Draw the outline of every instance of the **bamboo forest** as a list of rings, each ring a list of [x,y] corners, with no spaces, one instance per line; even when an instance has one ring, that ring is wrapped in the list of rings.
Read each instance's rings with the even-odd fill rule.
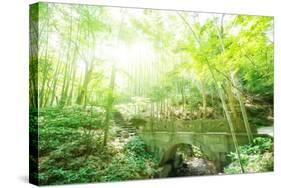
[[[274,58],[273,17],[180,11],[70,4],[48,3],[37,3],[30,6],[29,111],[30,133],[30,181],[40,185],[103,182],[178,177],[266,172],[273,171],[274,165],[273,103],[274,91]]]

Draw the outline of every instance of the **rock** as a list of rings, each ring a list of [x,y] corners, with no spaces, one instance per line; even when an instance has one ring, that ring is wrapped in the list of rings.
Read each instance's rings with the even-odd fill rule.
[[[161,178],[168,177],[172,169],[172,165],[170,164],[165,164],[164,166],[160,167],[159,172],[159,178]]]
[[[217,171],[215,165],[210,161],[206,159],[193,157],[186,163],[188,167],[190,176],[191,175],[208,175],[217,174]]]
[[[129,133],[130,138],[131,137],[136,135],[136,133]]]
[[[173,162],[173,168],[180,168],[181,167],[183,162],[183,158],[182,155],[176,155]]]
[[[266,127],[259,127],[257,131],[259,135],[260,134],[266,134],[272,137],[274,136],[274,130],[273,126],[270,126]]]
[[[125,131],[122,132],[122,137],[127,138],[129,137],[129,133]]]

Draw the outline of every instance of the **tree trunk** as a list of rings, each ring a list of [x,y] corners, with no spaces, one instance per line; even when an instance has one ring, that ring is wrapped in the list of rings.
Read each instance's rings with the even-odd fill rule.
[[[68,46],[66,62],[65,70],[64,74],[64,78],[62,90],[60,102],[60,105],[63,107],[66,103],[68,95],[69,85],[70,79],[70,75],[71,69],[74,67],[71,67],[71,63],[69,62],[71,55],[71,51],[72,29],[73,22],[72,15],[72,7],[71,9],[70,18],[69,35],[70,38],[68,42]]]
[[[200,79],[201,85],[202,96],[202,100],[203,114],[203,118],[206,118],[207,110],[207,104],[206,95],[205,84],[203,79]]]
[[[53,88],[52,86],[52,91],[50,103],[50,106],[52,106],[56,95],[56,90],[58,79],[58,77],[60,70],[62,62],[59,60],[58,63],[57,67],[54,74],[53,85],[52,83]]]
[[[111,77],[110,80],[108,96],[106,110],[106,115],[104,125],[104,133],[103,146],[106,146],[107,144],[108,135],[109,127],[109,123],[112,107],[112,106],[114,99],[113,95],[115,83],[115,76],[116,72],[115,63],[112,67]]]
[[[253,137],[251,129],[249,124],[248,117],[246,112],[245,105],[243,99],[240,94],[240,90],[239,92],[237,89],[235,89],[236,93],[239,103],[243,119],[244,123],[248,138],[250,143],[253,141]],[[237,87],[237,81],[235,77],[235,74],[233,74],[232,77],[233,84]]]
[[[227,81],[227,85],[226,87],[228,99],[228,104],[231,111],[231,113],[234,123],[235,130],[240,131],[244,127],[241,127],[240,123],[239,119],[240,120],[236,107],[237,107],[237,102],[232,90],[233,90],[233,88],[230,82],[231,81]]]
[[[219,96],[221,100],[224,111],[228,122],[229,126],[233,141],[235,148],[238,158],[242,173],[244,173],[245,172],[242,164],[240,154],[238,142],[236,137],[234,128],[229,111],[226,104],[225,100],[223,96],[222,91],[220,87],[216,88],[218,89]]]
[[[46,31],[47,34],[46,39],[46,46],[44,58],[43,70],[42,75],[42,79],[43,79],[39,95],[40,99],[39,97],[39,104],[41,108],[43,106],[43,102],[45,91],[45,86],[47,77],[48,67],[47,69],[48,63],[48,50],[49,34],[48,32],[49,28],[49,18],[47,18]],[[48,4],[47,7],[46,14],[48,14],[49,13]]]

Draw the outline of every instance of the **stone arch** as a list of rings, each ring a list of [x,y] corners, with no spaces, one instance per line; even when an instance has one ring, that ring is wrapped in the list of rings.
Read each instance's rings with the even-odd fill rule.
[[[224,162],[224,161],[221,160],[222,154],[222,153],[214,151],[212,151],[210,147],[202,142],[193,140],[192,142],[181,142],[169,145],[163,154],[159,164],[160,167],[168,167],[166,166],[170,165],[172,170],[174,167],[176,156],[175,154],[176,154],[178,148],[183,145],[189,146],[193,145],[199,147],[204,155],[215,165],[215,168],[217,172],[221,172],[222,170],[222,166]]]
[[[165,163],[173,158],[178,148],[183,145],[190,146],[194,145],[195,146],[199,147],[206,156],[211,160],[215,161],[219,160],[217,154],[210,149],[207,145],[199,141],[195,140],[191,141],[193,142],[183,142],[175,143],[167,147],[163,153],[161,158],[159,166],[160,165],[166,164]]]

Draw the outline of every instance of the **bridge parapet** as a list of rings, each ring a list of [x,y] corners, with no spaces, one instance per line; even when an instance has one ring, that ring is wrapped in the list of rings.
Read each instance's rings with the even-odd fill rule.
[[[202,119],[185,121],[183,120],[164,120],[150,119],[142,128],[142,132],[156,132],[160,131],[171,132],[194,132],[198,133],[217,132],[223,132],[230,133],[230,130],[227,121],[224,119]],[[246,129],[245,128],[242,120],[238,120],[240,121],[235,124],[242,125],[240,126],[235,127],[235,132],[238,133],[246,133]],[[251,127],[253,133],[257,132],[255,128]]]

